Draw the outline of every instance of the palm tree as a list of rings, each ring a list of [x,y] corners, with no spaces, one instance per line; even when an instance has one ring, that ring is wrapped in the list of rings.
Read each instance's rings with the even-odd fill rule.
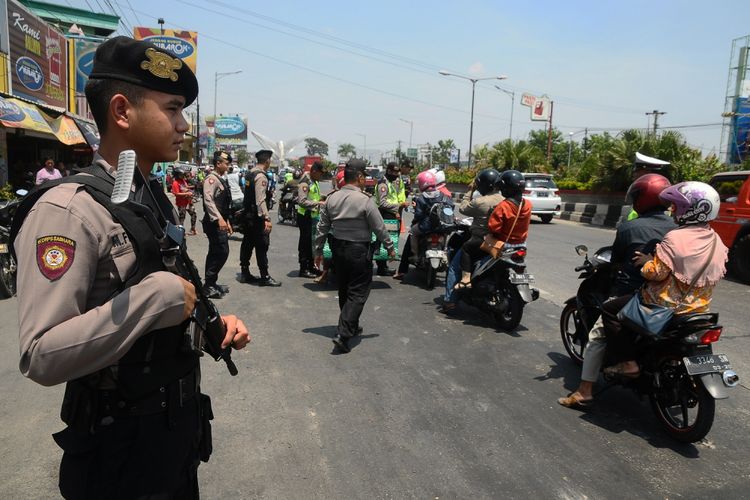
[[[340,145],[337,151],[339,158],[345,158],[349,159],[353,157],[356,153],[356,148],[353,144],[345,143]]]

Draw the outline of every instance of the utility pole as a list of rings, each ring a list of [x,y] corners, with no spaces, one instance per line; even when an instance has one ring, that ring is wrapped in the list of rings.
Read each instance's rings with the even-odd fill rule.
[[[552,148],[552,130],[553,116],[554,102],[550,100],[550,111],[549,124],[548,133],[547,156],[547,163],[551,162]]]
[[[584,159],[588,158],[587,157],[588,141],[588,128],[585,128],[584,145],[583,146]]]
[[[195,127],[196,142],[195,161],[198,166],[202,165],[201,164],[201,160],[200,137],[200,109],[199,102],[196,102],[196,129]]]
[[[653,115],[654,119],[653,126],[653,133],[654,137],[656,137],[658,128],[658,119],[660,115],[664,115],[668,113],[664,112],[661,112],[655,109],[651,112],[648,112],[644,113],[648,116],[649,116]]]

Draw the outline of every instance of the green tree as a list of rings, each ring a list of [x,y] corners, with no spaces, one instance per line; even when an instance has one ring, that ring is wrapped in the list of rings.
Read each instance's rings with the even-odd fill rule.
[[[314,137],[310,137],[305,139],[307,154],[311,156],[328,156],[328,144],[323,141],[319,139]]]
[[[235,160],[239,166],[245,166],[249,163],[250,156],[246,149],[242,148],[235,151]]]
[[[432,146],[432,160],[433,164],[447,165],[450,160],[450,154],[453,149],[455,149],[455,143],[453,139],[444,139],[442,140],[438,140],[437,146]]]
[[[349,143],[345,143],[340,145],[337,151],[339,158],[345,158],[349,159],[355,156],[356,152],[356,148],[353,144]]]

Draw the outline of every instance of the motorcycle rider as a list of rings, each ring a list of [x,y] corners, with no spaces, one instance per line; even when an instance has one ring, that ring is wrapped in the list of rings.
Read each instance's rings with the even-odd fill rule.
[[[469,231],[472,238],[477,238],[480,243],[489,231],[487,224],[490,215],[494,209],[504,198],[498,191],[500,174],[496,169],[483,169],[468,186],[468,191],[464,194],[458,211],[465,216],[473,218]],[[460,264],[463,252],[460,248],[454,256],[450,264],[446,280],[446,291],[441,311],[447,313],[453,311],[456,306],[455,293],[454,289],[461,271]]]
[[[671,185],[668,179],[661,175],[652,173],[640,176],[631,185],[626,194],[626,203],[630,203],[638,214],[637,218],[624,222],[618,227],[612,247],[611,263],[615,268],[615,277],[612,287],[608,294],[610,298],[630,295],[642,285],[644,281],[639,270],[641,266],[633,262],[634,257],[650,242],[661,241],[666,233],[677,227],[671,217],[665,213],[667,206],[659,197],[660,193]],[[586,406],[593,398],[593,386],[599,375],[604,359],[606,348],[603,319],[599,318],[593,326],[588,335],[588,340],[583,353],[584,358],[580,386],[567,397],[558,399],[558,403],[567,407]],[[591,324],[584,319],[583,324]]]
[[[679,183],[662,191],[659,198],[665,205],[670,203],[672,215],[679,227],[666,234],[661,242],[656,244],[653,254],[636,252],[635,262],[642,266],[641,273],[647,282],[640,291],[642,303],[672,308],[675,315],[708,312],[714,288],[725,274],[728,249],[708,223],[718,216],[720,203],[719,193],[708,184],[692,181]],[[637,378],[641,370],[635,360],[635,336],[617,317],[617,313],[631,298],[631,294],[609,301],[603,309],[604,328],[608,341],[608,350],[624,361],[604,369],[607,375]]]
[[[507,170],[500,175],[498,182],[499,190],[505,199],[496,206],[489,217],[487,225],[489,232],[506,246],[519,245],[525,244],[531,217],[531,203],[523,199],[523,192],[525,188],[525,180],[522,174],[515,170]],[[471,288],[471,276],[474,262],[486,254],[479,248],[484,240],[473,237],[462,246],[461,269],[462,274],[460,282],[455,285],[457,289]]]
[[[432,222],[430,216],[431,209],[436,203],[441,203],[445,206],[454,207],[453,200],[437,190],[435,175],[429,171],[423,171],[417,177],[417,181],[419,188],[420,194],[415,201],[415,211],[410,232],[404,245],[398,271],[392,278],[400,281],[408,271],[410,255],[414,254],[415,258],[419,255],[418,242],[421,235],[428,234],[432,229]]]

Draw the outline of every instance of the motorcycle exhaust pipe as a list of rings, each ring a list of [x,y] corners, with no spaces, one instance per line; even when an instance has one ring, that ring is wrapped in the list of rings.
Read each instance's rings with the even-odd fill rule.
[[[726,386],[731,388],[737,386],[739,383],[739,376],[732,370],[727,370],[722,373],[722,379],[725,385]]]

